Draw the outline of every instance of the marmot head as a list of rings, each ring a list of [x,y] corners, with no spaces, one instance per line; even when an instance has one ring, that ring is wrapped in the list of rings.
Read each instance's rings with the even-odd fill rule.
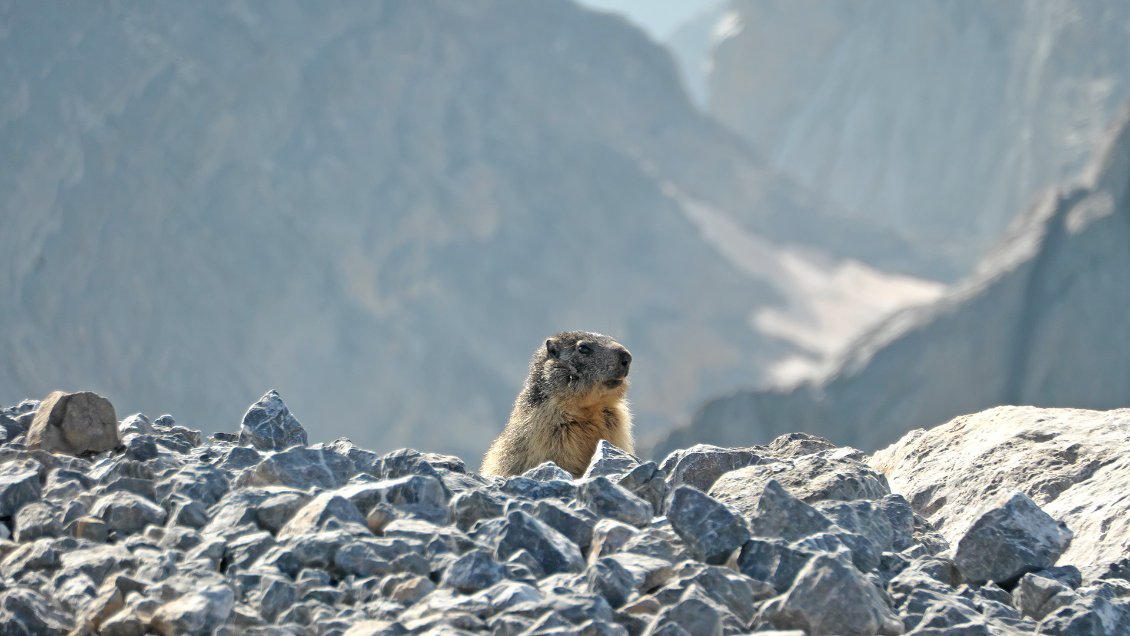
[[[626,348],[608,336],[582,331],[570,331],[557,334],[546,340],[543,346],[536,351],[531,362],[529,397],[534,401],[539,401],[551,395],[569,395],[575,398],[591,397],[597,400],[624,396],[628,386],[627,377],[632,357]]]

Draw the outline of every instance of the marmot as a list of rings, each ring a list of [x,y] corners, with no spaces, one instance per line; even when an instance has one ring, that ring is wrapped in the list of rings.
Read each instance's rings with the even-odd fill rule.
[[[518,475],[546,461],[552,461],[576,477],[581,476],[587,468],[599,440],[605,439],[627,452],[634,453],[631,429],[631,417],[625,396],[628,388],[627,377],[632,357],[626,348],[608,336],[580,331],[569,331],[550,337],[532,356],[528,378],[516,400],[507,425],[485,454],[481,474],[491,476]]]

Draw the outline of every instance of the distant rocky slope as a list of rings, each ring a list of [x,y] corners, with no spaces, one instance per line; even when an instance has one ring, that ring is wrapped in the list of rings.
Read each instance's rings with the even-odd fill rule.
[[[955,416],[1003,404],[1025,404],[1106,409],[1130,405],[1130,249],[1130,113],[1125,112],[1078,188],[1048,193],[980,267],[977,273],[935,304],[899,313],[851,346],[833,371],[821,380],[787,391],[749,391],[718,398],[705,404],[688,427],[672,432],[657,448],[658,454],[699,441],[735,446],[763,442],[790,430],[803,430],[867,450],[889,444],[915,425],[942,423]]]
[[[766,169],[742,141],[696,111],[684,95],[667,53],[623,21],[559,0],[339,2],[331,12],[307,2],[207,3],[0,3],[0,299],[0,394],[11,401],[61,386],[93,386],[134,409],[171,411],[202,428],[237,415],[248,392],[277,385],[322,438],[345,434],[386,449],[413,444],[474,456],[503,424],[533,348],[555,330],[580,328],[609,332],[627,343],[639,361],[632,393],[644,432],[660,430],[714,392],[760,379],[767,361],[793,353],[796,346],[751,330],[749,313],[781,299],[770,280],[740,272],[704,240],[677,200],[693,198],[761,237],[788,236],[833,250],[907,251],[851,223],[841,227],[802,190]]]
[[[941,257],[948,264],[936,273],[963,273],[997,240],[1013,217],[1041,187],[1074,180],[1087,163],[1096,144],[1130,92],[1130,3],[1099,0],[897,2],[866,0],[845,3],[817,0],[732,0],[724,32],[730,35],[713,49],[710,83],[711,112],[762,150],[770,164],[833,201],[840,210],[902,234],[923,252]]]
[[[145,633],[238,635],[556,634],[742,634],[776,629],[809,636],[895,634],[1126,634],[1130,623],[1125,487],[1130,410],[1105,413],[1022,409],[1000,410],[959,420],[938,431],[918,432],[874,458],[805,434],[784,435],[766,446],[730,449],[701,445],[674,452],[660,463],[640,461],[603,442],[583,478],[575,480],[551,462],[510,479],[483,479],[455,457],[404,449],[380,455],[343,440],[307,446],[305,430],[275,392],[250,406],[238,430],[211,434],[137,413],[117,422],[113,406],[97,394],[57,394],[0,410],[0,619],[5,634],[140,636]],[[987,452],[1000,465],[972,465]],[[987,487],[983,496],[972,496],[975,482]],[[1083,430],[1102,437],[1084,442]],[[1000,428],[1021,421],[1019,432]]]

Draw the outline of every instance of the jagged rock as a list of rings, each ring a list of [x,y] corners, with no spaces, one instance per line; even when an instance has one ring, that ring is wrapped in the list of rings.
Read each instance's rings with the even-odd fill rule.
[[[17,542],[30,541],[40,537],[51,537],[58,536],[63,533],[63,526],[62,511],[49,504],[38,502],[33,502],[21,507],[15,518],[14,537]]]
[[[74,455],[99,452],[115,448],[120,442],[116,415],[110,402],[101,396],[90,392],[68,393],[57,391],[47,396],[40,404],[28,433],[27,444],[29,448]]]
[[[41,463],[28,459],[0,464],[0,517],[12,517],[26,504],[38,500],[42,494],[41,475],[45,470]]]
[[[1062,607],[1070,605],[1077,599],[1072,589],[1057,580],[1032,573],[1027,573],[1021,577],[1014,590],[1012,598],[1016,608],[1021,613],[1038,621]]]
[[[881,592],[850,566],[844,565],[840,560],[826,556],[816,556],[800,571],[794,584],[781,596],[769,602],[762,610],[762,616],[775,627],[783,629],[801,629],[814,636],[825,634],[862,635],[883,634],[902,634],[903,625],[889,608]]]
[[[813,507],[799,500],[774,480],[770,480],[764,486],[750,517],[750,531],[754,536],[767,537],[782,537],[790,541],[830,529],[833,525],[831,521]]]
[[[312,486],[327,489],[343,486],[357,471],[351,460],[330,450],[313,447],[291,447],[263,458],[255,467],[243,473],[237,482],[239,486],[258,485],[279,485],[302,489]]]
[[[465,593],[474,592],[487,588],[504,579],[506,575],[506,571],[504,567],[492,558],[490,554],[484,550],[472,550],[461,556],[448,567],[443,578],[443,583]]]
[[[636,526],[646,525],[652,518],[653,511],[650,504],[604,477],[581,480],[577,496],[579,502],[599,517],[608,517]]]
[[[552,461],[547,461],[523,473],[522,476],[529,479],[544,481],[553,480],[572,480],[573,476]]]
[[[660,467],[667,476],[669,485],[673,488],[679,485],[686,484],[707,492],[719,477],[728,472],[748,466],[761,463],[764,458],[753,449],[722,448],[715,446],[700,444],[687,449],[674,451],[661,462]]]
[[[100,518],[106,523],[108,530],[126,533],[134,533],[150,524],[162,524],[168,515],[163,508],[142,497],[129,492],[119,491],[104,496],[97,501],[91,511],[92,515]]]
[[[1053,566],[1071,540],[1073,534],[1066,526],[1059,524],[1022,493],[1017,491],[998,499],[974,521],[970,528],[958,541],[954,559],[965,580],[978,583],[992,581],[1003,584],[1010,584],[1025,573],[1044,569]]]
[[[905,494],[915,508],[927,516],[951,544],[956,544],[978,515],[986,498],[999,497],[1014,489],[1025,493],[1052,517],[1067,524],[1075,536],[1060,559],[1079,566],[1086,578],[1093,578],[1119,557],[1119,549],[1130,537],[1130,504],[1110,497],[1130,483],[1130,463],[1118,449],[1130,431],[1130,409],[1103,412],[1039,409],[1028,407],[1003,407],[956,419],[932,430],[911,433],[898,443],[875,454],[869,462],[887,474],[895,490]]]
[[[884,476],[858,460],[852,448],[798,456],[794,459],[785,459],[735,470],[721,476],[709,490],[709,494],[716,499],[733,507],[746,516],[753,515],[758,505],[758,498],[750,493],[760,493],[769,481],[776,481],[796,497],[809,504],[825,500],[841,500],[878,499],[891,493]]]
[[[331,492],[319,495],[304,505],[277,533],[279,539],[303,535],[325,529],[329,530],[353,528],[359,532],[365,532],[366,520],[351,502]]]
[[[732,553],[744,544],[750,537],[749,528],[744,520],[725,506],[694,488],[687,486],[680,486],[671,492],[667,507],[667,517],[675,531],[690,548],[697,558],[709,564],[721,564],[726,562]]]
[[[639,460],[606,440],[601,439],[598,443],[588,467],[583,475],[584,479],[599,477],[611,477],[615,475],[622,475],[631,471],[639,465]]]
[[[506,559],[519,550],[527,550],[547,574],[568,571],[580,571],[583,567],[583,562],[579,548],[566,537],[539,520],[521,511],[513,511],[508,514],[498,531],[495,552],[499,559]]]
[[[299,422],[291,413],[279,395],[275,390],[270,390],[248,409],[242,420],[239,437],[239,444],[250,445],[260,450],[280,450],[297,445],[305,446],[308,442],[307,434]]]
[[[57,635],[62,636],[68,633],[72,623],[64,613],[37,592],[30,589],[16,587],[0,592],[0,625],[4,626],[4,632],[16,635]]]
[[[163,605],[154,612],[151,625],[160,633],[169,636],[192,633],[205,633],[224,622],[230,614],[234,606],[235,598],[231,589],[221,585],[210,585]]]
[[[650,461],[637,465],[625,474],[611,477],[615,483],[648,502],[656,513],[662,513],[666,498],[670,488],[666,480],[666,474],[655,462]]]

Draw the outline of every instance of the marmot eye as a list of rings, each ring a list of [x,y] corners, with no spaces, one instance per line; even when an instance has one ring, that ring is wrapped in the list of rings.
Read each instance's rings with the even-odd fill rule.
[[[582,354],[588,355],[592,353],[592,348],[587,344],[582,343],[578,345],[577,350]]]

